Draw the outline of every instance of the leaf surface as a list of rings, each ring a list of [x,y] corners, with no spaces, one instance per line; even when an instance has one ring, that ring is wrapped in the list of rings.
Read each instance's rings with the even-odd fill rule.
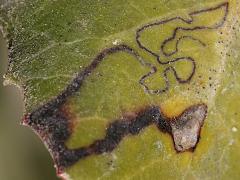
[[[227,179],[238,179],[240,175],[236,159],[240,158],[238,151],[240,145],[239,140],[239,85],[240,76],[239,67],[239,25],[240,4],[239,0],[219,1],[166,1],[152,0],[148,2],[141,0],[137,1],[131,0],[124,1],[114,0],[107,1],[79,0],[73,1],[26,0],[3,3],[0,12],[0,22],[9,44],[9,67],[5,77],[5,83],[12,83],[21,87],[24,93],[26,110],[23,124],[30,126],[43,140],[54,159],[59,175],[75,179]]]

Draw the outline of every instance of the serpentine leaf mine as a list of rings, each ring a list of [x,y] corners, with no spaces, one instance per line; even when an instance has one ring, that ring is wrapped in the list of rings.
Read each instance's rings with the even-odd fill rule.
[[[79,160],[93,154],[100,154],[113,151],[124,137],[129,134],[134,135],[139,134],[142,129],[154,123],[158,128],[164,132],[168,132],[173,138],[176,150],[182,152],[190,149],[194,149],[199,139],[199,133],[205,119],[207,110],[207,105],[194,105],[183,111],[183,114],[173,120],[170,120],[162,114],[160,107],[156,106],[145,108],[139,112],[135,113],[135,117],[126,117],[122,116],[119,120],[115,120],[110,124],[106,130],[106,134],[104,139],[96,140],[87,147],[80,147],[76,149],[69,149],[65,146],[65,142],[71,134],[69,121],[67,115],[64,115],[63,107],[69,97],[74,95],[75,92],[79,91],[85,80],[108,56],[114,55],[120,52],[125,52],[140,62],[141,65],[150,67],[152,71],[142,76],[139,82],[144,88],[146,93],[163,93],[169,88],[169,84],[167,74],[171,70],[179,83],[186,83],[190,81],[195,72],[196,66],[194,59],[190,57],[179,57],[165,62],[161,62],[161,57],[145,47],[141,42],[141,33],[150,28],[157,26],[164,25],[169,22],[178,20],[183,21],[183,26],[186,24],[188,27],[176,26],[172,31],[172,35],[164,40],[161,46],[161,50],[165,56],[170,56],[178,52],[178,41],[187,37],[203,45],[202,41],[191,36],[183,36],[179,37],[175,44],[175,50],[169,54],[163,51],[166,44],[176,39],[176,35],[178,31],[189,31],[215,29],[221,27],[226,19],[228,8],[228,3],[224,3],[214,7],[189,13],[191,19],[187,21],[180,17],[176,17],[150,24],[145,25],[136,31],[136,39],[139,47],[156,57],[156,61],[161,65],[169,65],[164,71],[163,76],[167,85],[165,88],[157,90],[151,90],[145,85],[144,80],[157,72],[157,68],[141,57],[136,50],[125,44],[117,45],[103,50],[93,59],[92,63],[79,73],[73,81],[68,85],[64,91],[54,99],[28,115],[26,117],[23,123],[31,127],[44,139],[52,153],[60,172],[64,168],[70,166]],[[191,71],[186,80],[179,77],[177,72],[171,64],[179,61],[189,61],[192,65]],[[209,24],[200,24],[194,20],[200,18],[206,13],[211,13],[219,10],[223,11],[222,16],[216,22]]]
[[[227,140],[235,138],[228,133],[229,126],[238,126],[236,119],[240,118],[237,101],[239,89],[237,84],[240,79],[236,74],[240,74],[237,60],[239,53],[238,49],[239,35],[239,0],[179,1],[159,1],[152,0],[147,3],[143,0],[129,0],[125,2],[112,0],[106,1],[73,1],[26,0],[7,2],[0,7],[0,24],[9,45],[9,66],[5,78],[5,83],[13,83],[21,87],[24,93],[26,110],[22,124],[30,127],[40,136],[52,155],[59,175],[68,176],[73,179],[157,179],[161,177],[168,179],[175,179],[181,176],[185,179],[204,179],[210,176],[219,179],[231,172],[227,166],[222,167],[225,161],[231,161],[226,154],[231,150]],[[239,177],[234,171],[232,177]]]

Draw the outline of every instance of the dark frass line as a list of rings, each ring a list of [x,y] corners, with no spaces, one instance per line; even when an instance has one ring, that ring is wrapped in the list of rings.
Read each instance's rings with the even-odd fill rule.
[[[77,148],[78,149],[69,149],[65,144],[71,134],[71,121],[63,109],[67,99],[75,94],[81,87],[86,78],[99,66],[106,56],[119,52],[125,52],[133,56],[144,66],[151,68],[151,72],[141,77],[139,82],[144,88],[146,93],[151,93],[147,86],[144,83],[145,78],[157,71],[157,68],[143,59],[133,48],[123,44],[102,50],[93,60],[92,63],[76,76],[63,92],[56,97],[40,107],[31,113],[26,115],[23,121],[23,124],[31,127],[40,137],[44,141],[51,153],[59,173],[62,173],[65,168],[72,165],[81,159],[94,154],[101,154],[105,152],[110,152],[115,149],[125,136],[130,135],[138,135],[142,130],[150,125],[155,124],[161,132],[167,133],[172,136],[176,152],[183,152],[187,150],[194,150],[199,140],[200,135],[200,131],[207,113],[207,105],[203,104],[197,104],[185,109],[181,115],[172,119],[165,117],[158,106],[145,107],[142,111],[136,112],[136,117],[126,117],[112,121],[109,125],[106,131],[106,136],[102,139],[94,141],[90,146]],[[167,71],[172,70],[178,82],[183,83],[189,82],[195,72],[195,61],[190,57],[181,57],[170,61],[167,63],[172,63],[186,58],[193,63],[193,68],[191,76],[186,80],[179,78],[175,69],[171,66],[166,69],[164,75],[167,87],[166,88],[152,93],[162,93],[167,91],[169,86],[167,75]],[[160,57],[143,46],[138,39],[142,30],[151,26],[165,23],[175,19],[180,19],[185,20],[179,17],[174,18],[146,25],[137,30],[136,39],[140,48],[148,52],[157,57],[158,62],[162,65],[166,63],[160,61]],[[226,10],[223,20],[216,28],[221,26],[226,19],[228,8],[228,3],[224,3],[215,7],[190,13],[190,16],[224,7]],[[174,39],[178,30],[183,30],[187,31],[191,29],[184,29],[179,27],[174,32],[171,38],[166,39],[164,44],[171,39]],[[188,137],[190,141],[182,141]],[[203,29],[205,28],[195,27],[195,29]],[[175,50],[178,51],[177,42]],[[191,23],[191,21],[187,21],[186,23]]]

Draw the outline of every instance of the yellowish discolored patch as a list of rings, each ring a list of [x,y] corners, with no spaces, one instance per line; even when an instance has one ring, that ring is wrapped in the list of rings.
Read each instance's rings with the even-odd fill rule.
[[[161,110],[165,116],[169,118],[173,118],[178,116],[187,108],[193,104],[193,101],[190,100],[182,96],[172,96],[161,104]]]

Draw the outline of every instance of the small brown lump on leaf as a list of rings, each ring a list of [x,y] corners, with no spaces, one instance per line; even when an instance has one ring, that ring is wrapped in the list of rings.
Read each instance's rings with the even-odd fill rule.
[[[199,139],[199,137],[200,131],[207,113],[207,106],[203,104],[199,104],[201,105],[195,105],[191,107],[186,110],[176,119],[170,122],[172,136],[174,141],[175,147],[175,148],[178,152],[182,152],[190,149],[194,149]]]

